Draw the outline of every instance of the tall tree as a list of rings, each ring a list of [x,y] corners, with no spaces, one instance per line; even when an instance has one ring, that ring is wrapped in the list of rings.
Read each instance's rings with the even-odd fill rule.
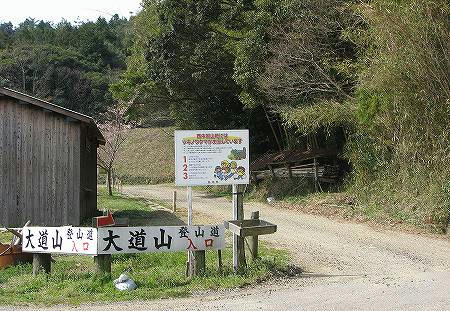
[[[260,114],[245,108],[239,97],[241,89],[233,78],[235,62],[236,44],[241,38],[242,29],[246,26],[243,22],[243,14],[252,8],[252,1],[243,1],[239,0],[226,2],[185,0],[181,1],[170,0],[161,2],[150,0],[144,2],[144,9],[135,19],[135,44],[132,55],[128,60],[128,69],[119,82],[111,87],[113,92],[118,99],[133,101],[132,111],[135,117],[141,117],[142,122],[156,114],[168,116],[179,126],[185,128],[234,128],[249,127],[258,138],[257,140],[271,143],[266,137],[268,126]]]

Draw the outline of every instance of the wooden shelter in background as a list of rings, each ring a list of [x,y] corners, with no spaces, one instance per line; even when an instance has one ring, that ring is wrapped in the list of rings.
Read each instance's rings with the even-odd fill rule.
[[[92,118],[87,116],[7,88],[0,88],[0,226],[11,227],[22,226],[28,219],[35,225],[59,226],[64,225],[79,225],[83,219],[94,216],[97,209],[97,147],[105,142],[104,138]]]
[[[250,165],[251,175],[253,180],[257,181],[262,179],[271,178],[311,178],[318,182],[334,183],[342,176],[342,166],[338,159],[339,150],[333,149],[318,149],[316,150],[288,150],[271,153],[267,153],[254,161]]]

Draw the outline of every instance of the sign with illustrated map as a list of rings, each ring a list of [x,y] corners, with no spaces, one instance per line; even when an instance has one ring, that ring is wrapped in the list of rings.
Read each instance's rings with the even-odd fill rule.
[[[243,184],[249,184],[249,130],[190,130],[188,131],[175,131],[175,181],[177,186],[218,185]]]

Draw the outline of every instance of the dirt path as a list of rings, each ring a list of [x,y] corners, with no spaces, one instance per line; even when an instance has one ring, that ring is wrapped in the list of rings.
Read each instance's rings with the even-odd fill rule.
[[[100,310],[169,310],[334,310],[368,309],[450,310],[450,244],[448,240],[383,230],[376,231],[366,225],[333,221],[323,217],[308,215],[294,211],[279,209],[265,204],[250,203],[244,204],[245,216],[249,216],[252,210],[259,210],[261,218],[278,225],[277,233],[262,238],[278,247],[286,248],[291,252],[294,263],[307,271],[299,278],[268,283],[248,289],[208,293],[207,297],[199,295],[186,299],[179,299],[145,302],[130,302],[117,304],[84,306],[79,309]],[[214,221],[219,222],[231,218],[231,203],[223,198],[210,198],[202,193],[195,192],[193,201],[194,211],[194,222]],[[162,186],[125,187],[124,191],[130,195],[158,199],[171,204],[173,187],[169,185]],[[178,206],[185,208],[185,188],[178,188]]]

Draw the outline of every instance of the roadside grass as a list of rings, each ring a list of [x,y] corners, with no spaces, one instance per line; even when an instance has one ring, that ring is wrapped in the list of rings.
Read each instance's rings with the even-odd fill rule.
[[[199,291],[240,287],[258,283],[272,277],[282,275],[289,270],[289,258],[287,252],[270,248],[263,244],[260,247],[261,258],[253,262],[249,262],[247,268],[238,274],[234,273],[232,267],[232,249],[228,240],[226,249],[222,253],[224,267],[221,273],[217,269],[218,258],[216,251],[207,251],[206,258],[207,267],[204,275],[191,278],[185,277],[186,257],[186,252],[133,254],[113,255],[112,278],[116,278],[125,271],[139,286],[135,291],[121,292],[115,289],[111,281],[94,273],[95,265],[91,256],[68,256],[64,255],[54,256],[55,261],[52,265],[52,273],[48,276],[43,273],[33,278],[31,264],[17,266],[0,270],[0,305],[42,305],[46,306],[59,304],[70,305],[76,305],[92,302],[107,302],[124,301],[137,299],[146,300],[174,297],[185,297]],[[130,224],[151,224],[153,220],[162,211],[155,210],[151,203],[140,199],[129,198],[116,194],[112,197],[108,196],[105,189],[100,188],[98,198],[99,206],[105,206],[130,217]],[[134,215],[140,215],[138,219],[134,219]]]
[[[354,190],[344,184],[330,187],[322,192],[315,192],[314,187],[309,180],[289,179],[282,180],[279,179],[275,180],[266,180],[259,183],[258,186],[250,186],[247,199],[266,203],[269,196],[275,199],[272,204],[284,208],[311,214],[324,216],[334,219],[343,219],[352,221],[369,223],[372,225],[399,229],[413,232],[436,233],[442,233],[441,227],[432,220],[426,220],[413,208],[406,208],[408,205],[399,203],[394,204],[387,199],[394,196],[386,193],[386,200],[373,200],[361,199],[361,196],[356,194]]]
[[[123,196],[113,190],[113,196],[109,196],[106,186],[98,186],[98,192],[97,199],[98,209],[100,210],[104,209],[114,211],[136,211],[149,210],[153,203],[140,198],[132,198]]]
[[[219,186],[199,186],[193,187],[193,190],[197,190],[205,192],[211,197],[223,197],[227,198],[231,200],[232,198],[232,186],[225,185],[221,185]]]

